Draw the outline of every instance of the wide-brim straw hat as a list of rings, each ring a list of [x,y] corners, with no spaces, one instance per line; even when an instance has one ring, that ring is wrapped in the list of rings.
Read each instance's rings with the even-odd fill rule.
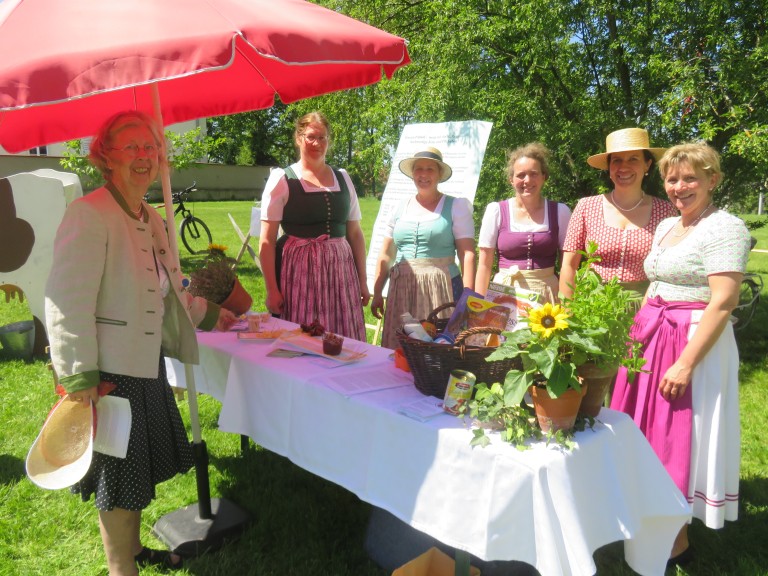
[[[95,432],[95,408],[92,403],[86,406],[79,402],[73,402],[66,395],[51,410],[41,430],[29,451],[26,460],[26,472],[31,481],[39,487],[47,489],[56,489],[67,488],[82,479],[90,468],[92,457]]]
[[[401,160],[399,164],[399,170],[409,177],[413,179],[413,166],[416,161],[420,159],[426,159],[434,161],[440,166],[441,175],[439,182],[445,182],[451,177],[452,173],[451,167],[443,161],[442,153],[436,148],[428,146],[425,150],[417,152],[411,157]]]
[[[615,131],[609,134],[606,138],[606,152],[590,156],[586,161],[592,167],[604,170],[608,170],[608,164],[607,159],[610,154],[619,152],[641,150],[648,150],[658,162],[663,155],[667,148],[654,148],[650,147],[649,135],[646,130],[639,128],[628,128]]]

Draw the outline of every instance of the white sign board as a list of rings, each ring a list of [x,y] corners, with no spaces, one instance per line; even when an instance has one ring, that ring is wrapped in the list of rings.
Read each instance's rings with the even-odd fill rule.
[[[443,155],[443,160],[452,167],[452,175],[449,180],[439,185],[439,190],[448,195],[467,198],[473,203],[488,139],[493,123],[478,121],[458,122],[413,124],[405,126],[392,162],[391,172],[382,197],[381,204],[374,226],[366,262],[368,284],[372,294],[375,279],[376,265],[380,252],[383,239],[383,229],[391,214],[404,201],[417,193],[413,181],[399,170],[399,162],[428,147],[434,147],[440,150]]]
[[[17,236],[0,243],[0,286],[15,286],[21,289],[27,299],[31,313],[45,326],[44,305],[44,291],[53,261],[54,239],[67,205],[82,195],[82,188],[77,175],[46,169],[28,173],[21,173],[7,177],[0,185],[0,203],[3,207],[0,217],[0,238],[5,239],[6,234],[13,234],[14,226],[22,224],[34,232],[23,240]],[[17,262],[11,266],[5,266],[4,262]]]

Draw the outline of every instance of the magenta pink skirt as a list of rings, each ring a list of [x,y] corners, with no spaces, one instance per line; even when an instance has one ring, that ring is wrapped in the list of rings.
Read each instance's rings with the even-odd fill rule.
[[[612,409],[621,411],[631,416],[642,431],[674,481],[684,495],[688,495],[691,459],[692,407],[692,385],[688,385],[683,396],[670,401],[665,400],[658,390],[659,383],[666,371],[679,357],[687,343],[692,310],[703,309],[706,305],[702,302],[667,302],[657,297],[648,300],[636,315],[631,336],[643,344],[643,357],[647,360],[644,369],[650,372],[636,375],[634,383],[628,383],[626,370],[622,368],[618,373],[611,403]]]

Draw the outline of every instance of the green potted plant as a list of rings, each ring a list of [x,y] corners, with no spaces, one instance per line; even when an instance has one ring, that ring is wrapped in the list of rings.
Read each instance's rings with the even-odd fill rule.
[[[521,404],[528,389],[538,410],[542,401],[570,398],[572,406],[566,415],[549,412],[537,414],[539,426],[545,432],[567,431],[574,426],[582,395],[588,387],[580,374],[581,367],[590,362],[615,366],[624,365],[632,372],[639,370],[643,364],[635,343],[630,344],[629,331],[632,324],[631,297],[615,280],[604,284],[591,267],[597,261],[596,244],[590,243],[576,277],[573,296],[560,305],[548,303],[532,310],[520,323],[520,329],[505,334],[506,340],[487,359],[520,358],[523,369],[513,369],[507,373],[504,383],[477,386],[475,398],[469,405],[470,415],[480,422],[491,423],[502,429],[505,440],[513,442],[522,435],[531,432],[522,419]],[[485,435],[481,428],[475,440]]]
[[[606,283],[593,268],[593,264],[601,259],[596,255],[597,243],[590,242],[585,252],[581,252],[583,260],[575,276],[572,297],[564,299],[563,305],[570,315],[572,328],[589,335],[599,351],[586,353],[585,357],[579,361],[577,372],[581,379],[588,384],[586,395],[582,401],[581,412],[592,417],[597,415],[620,367],[626,367],[631,378],[641,369],[645,361],[640,351],[640,344],[630,338],[629,333],[640,300],[623,288],[615,277]]]
[[[188,291],[195,296],[199,296],[230,310],[237,315],[243,314],[251,308],[252,299],[239,282],[234,267],[236,263],[235,259],[226,256],[227,247],[215,244],[210,244],[202,266],[191,272]]]

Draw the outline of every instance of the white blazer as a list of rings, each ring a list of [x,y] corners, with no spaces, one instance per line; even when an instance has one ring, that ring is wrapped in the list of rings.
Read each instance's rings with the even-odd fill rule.
[[[157,212],[145,204],[145,222],[133,217],[120,194],[103,187],[69,204],[56,236],[53,265],[46,288],[46,317],[52,362],[60,382],[69,393],[99,384],[99,371],[144,378],[157,378],[161,348],[165,355],[190,363],[198,363],[198,351],[194,323],[211,330],[218,318],[219,306],[181,290],[181,275],[170,252],[163,220]],[[157,269],[158,263],[164,266],[173,287],[164,300],[161,295]]]

